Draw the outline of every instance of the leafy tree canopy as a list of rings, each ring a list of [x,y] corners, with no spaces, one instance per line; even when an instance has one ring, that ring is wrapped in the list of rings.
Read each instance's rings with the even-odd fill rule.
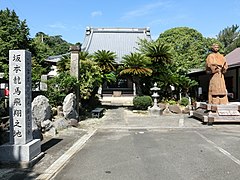
[[[176,72],[183,74],[187,73],[188,72],[190,68],[199,68],[199,66],[205,62],[206,52],[207,54],[206,50],[208,50],[206,42],[207,42],[205,38],[202,35],[202,34],[194,29],[186,27],[177,27],[168,30],[160,34],[159,38],[156,40],[164,44],[169,46],[173,49],[172,54],[172,59],[176,69]]]
[[[63,40],[61,35],[50,36],[42,32],[38,32],[37,34],[36,32],[35,38],[36,38],[40,39],[42,43],[46,44],[51,50],[51,54],[53,55],[57,55],[66,54],[68,52],[69,48],[72,44],[67,42],[68,41]]]
[[[93,93],[94,89],[96,91],[99,86],[101,85],[102,81],[102,75],[100,67],[97,64],[97,63],[89,59],[84,59],[86,60],[81,60],[80,77],[79,83],[80,87],[80,91],[81,93],[80,95],[82,99],[89,99],[94,92]]]
[[[32,52],[32,56],[33,64],[32,63],[33,84],[40,81],[41,75],[46,73],[50,71],[50,65],[45,61],[47,57],[54,55],[58,55],[67,54],[70,46],[71,44],[62,39],[61,36],[49,36],[42,32],[38,32],[32,40],[31,38],[31,47],[30,51]],[[69,66],[64,67],[65,64],[66,66],[67,55],[66,55],[62,58],[63,60],[62,61],[58,63],[59,69],[63,68],[69,69]]]
[[[29,28],[27,27],[26,20],[21,21],[17,15],[14,10],[12,11],[8,9],[4,10],[0,10],[0,71],[6,72],[5,73],[5,77],[9,76],[8,75],[8,64],[9,50],[14,49],[28,49],[29,47]]]

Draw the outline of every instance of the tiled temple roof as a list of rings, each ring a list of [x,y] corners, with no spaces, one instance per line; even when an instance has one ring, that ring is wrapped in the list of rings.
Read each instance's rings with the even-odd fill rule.
[[[231,52],[225,56],[226,59],[229,66],[229,67],[233,67],[240,66],[240,48],[237,48],[235,49]]]
[[[138,43],[140,39],[144,39],[151,40],[150,32],[150,28],[87,28],[85,37],[84,41],[82,45],[82,50],[88,52],[92,54],[98,50],[105,50],[109,51],[114,52],[117,54],[116,62],[119,63],[121,62],[123,56],[132,52],[136,52],[138,47],[137,41]]]

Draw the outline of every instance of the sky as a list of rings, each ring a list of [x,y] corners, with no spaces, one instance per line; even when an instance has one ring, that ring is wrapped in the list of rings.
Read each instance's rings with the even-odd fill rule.
[[[51,36],[61,35],[63,39],[70,43],[74,44],[78,42],[82,43],[84,40],[86,27],[127,28],[142,28],[149,27],[151,32],[152,39],[157,39],[160,34],[169,29],[177,27],[187,27],[195,29],[205,37],[216,37],[219,32],[227,27],[234,25],[240,25],[240,0],[91,0],[87,1],[79,0],[0,0],[0,9],[3,10],[7,8],[15,11],[21,20],[26,20],[27,24],[30,29],[30,37],[34,37],[37,32],[43,32]]]

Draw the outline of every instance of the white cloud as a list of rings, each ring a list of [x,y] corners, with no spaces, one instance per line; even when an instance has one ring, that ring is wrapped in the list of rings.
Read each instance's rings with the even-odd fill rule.
[[[137,9],[127,12],[123,15],[122,19],[128,19],[137,17],[144,16],[152,12],[152,11],[161,7],[165,7],[169,5],[169,2],[167,1],[163,2],[165,1],[158,1],[158,2],[146,4],[144,6],[140,7]]]
[[[63,23],[59,22],[49,25],[50,28],[62,29],[66,29],[66,27]]]
[[[180,15],[172,16],[174,17],[161,18],[153,20],[151,22],[150,21],[148,25],[150,26],[162,24],[160,25],[167,25],[172,24],[178,22],[180,22],[186,19],[190,19],[189,18],[188,16],[183,14],[178,14]]]
[[[103,13],[100,11],[93,11],[91,14],[92,17],[101,16]]]

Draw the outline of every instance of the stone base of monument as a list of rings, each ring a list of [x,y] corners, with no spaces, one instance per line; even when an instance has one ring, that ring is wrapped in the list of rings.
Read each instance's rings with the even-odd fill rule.
[[[41,143],[39,139],[35,139],[26,144],[22,145],[9,144],[7,143],[0,146],[0,166],[3,167],[14,167],[27,168],[31,167],[36,163],[43,157],[44,153],[41,152]]]
[[[148,111],[151,116],[159,116],[163,114],[163,110],[159,107],[158,106],[154,106],[152,107],[148,107]]]
[[[212,124],[215,122],[240,122],[240,103],[230,103],[226,105],[219,105],[203,103],[201,103],[195,108],[197,109],[189,114],[198,119],[199,119],[205,123]]]

